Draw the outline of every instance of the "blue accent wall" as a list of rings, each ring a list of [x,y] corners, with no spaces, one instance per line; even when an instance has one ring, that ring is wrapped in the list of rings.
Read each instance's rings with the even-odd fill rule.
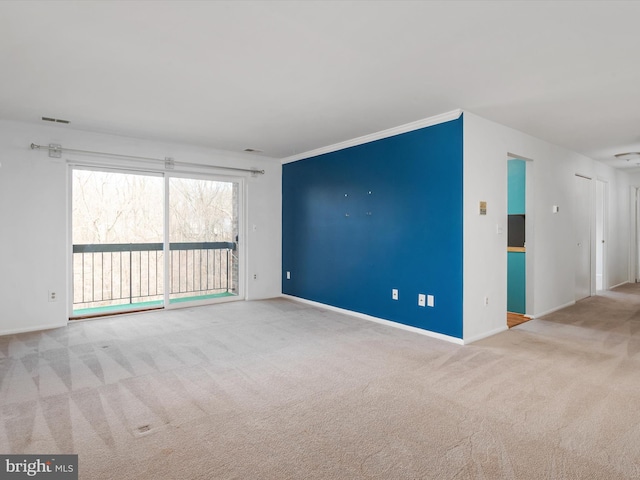
[[[461,116],[456,120],[283,165],[283,293],[455,337],[462,338],[463,250],[463,120]],[[435,295],[435,307],[418,307],[418,293]],[[399,289],[399,300],[392,300],[393,288]],[[286,272],[291,272],[291,279],[286,279]]]

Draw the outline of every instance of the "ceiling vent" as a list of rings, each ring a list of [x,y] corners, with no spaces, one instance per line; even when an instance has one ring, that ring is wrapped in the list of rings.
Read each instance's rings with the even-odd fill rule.
[[[58,119],[50,117],[43,117],[45,116],[41,117],[43,121],[53,122],[56,123],[69,124],[70,122],[70,121],[62,119]]]

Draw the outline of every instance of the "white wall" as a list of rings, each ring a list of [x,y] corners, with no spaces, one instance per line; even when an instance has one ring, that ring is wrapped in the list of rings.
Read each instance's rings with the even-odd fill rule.
[[[32,150],[28,147],[32,142],[43,145],[54,143],[71,148],[118,153],[158,158],[171,157],[178,161],[233,167],[263,169],[267,172],[254,178],[246,174],[247,200],[247,223],[250,227],[247,232],[248,273],[258,273],[258,280],[247,280],[247,298],[254,299],[280,296],[281,286],[281,165],[278,160],[241,153],[229,152],[173,143],[164,143],[74,130],[66,126],[48,126],[5,121],[0,121],[0,334],[49,328],[66,325],[68,318],[69,280],[68,209],[68,167],[65,159],[81,160],[78,155],[63,155],[62,159],[49,158],[47,152]],[[50,289],[58,293],[58,302],[48,302],[47,293]],[[110,162],[109,158],[99,158],[103,162]]]
[[[507,208],[507,158],[509,153],[532,160],[530,167],[533,179],[532,205],[527,205],[528,214],[533,215],[534,231],[527,234],[527,250],[528,260],[527,297],[533,292],[533,301],[528,304],[528,315],[539,316],[574,302],[574,264],[575,244],[572,221],[574,177],[576,173],[607,181],[609,186],[607,261],[607,287],[629,281],[629,178],[626,174],[584,156],[465,112],[464,117],[464,292],[463,296],[464,340],[468,342],[506,329],[507,241],[506,230]],[[487,201],[487,216],[478,215],[479,201]],[[552,205],[560,206],[559,214],[552,213]],[[497,234],[497,225],[502,228],[503,234]],[[484,297],[489,297],[489,305],[484,305]]]
[[[639,185],[640,187],[640,173],[629,174],[629,181],[630,185],[638,187]]]

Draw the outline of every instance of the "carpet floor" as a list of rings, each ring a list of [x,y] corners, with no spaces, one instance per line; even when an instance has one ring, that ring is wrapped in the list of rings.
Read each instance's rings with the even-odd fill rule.
[[[71,323],[65,328],[0,337],[0,453],[78,453],[81,479],[640,479],[640,288],[629,284],[471,345],[460,346],[284,299],[232,303]]]

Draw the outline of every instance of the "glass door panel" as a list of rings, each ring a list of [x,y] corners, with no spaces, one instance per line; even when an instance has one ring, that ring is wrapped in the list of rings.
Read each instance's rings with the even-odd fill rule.
[[[163,247],[164,225],[164,180],[161,176],[105,171],[74,169],[72,173],[73,311],[73,316],[93,316],[125,310],[163,307],[164,295],[164,258]]]
[[[235,182],[201,179],[170,177],[168,181],[169,189],[169,303],[210,300],[224,297],[237,296],[239,291],[238,238],[239,221],[238,216],[238,200],[239,184]]]

